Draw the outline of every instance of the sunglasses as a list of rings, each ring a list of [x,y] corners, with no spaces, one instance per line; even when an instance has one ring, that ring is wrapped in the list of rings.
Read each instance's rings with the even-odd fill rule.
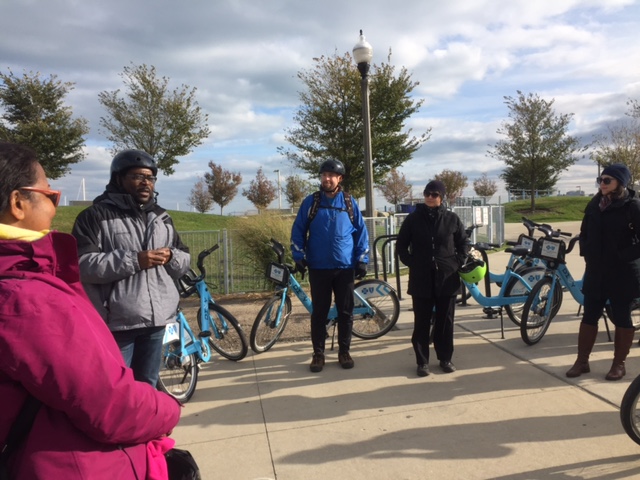
[[[440,193],[438,192],[427,192],[423,195],[426,197],[437,198],[440,196]]]
[[[154,183],[157,181],[157,177],[152,175],[136,174],[127,174],[126,176],[131,179],[137,182],[141,182],[145,180],[150,183]]]
[[[613,178],[611,177],[597,177],[596,180],[596,184],[598,185],[602,183],[606,184],[604,185],[608,185],[612,182]]]
[[[51,200],[54,205],[54,207],[58,207],[61,197],[61,191],[52,190],[35,188],[36,187],[20,187],[19,190],[22,190],[32,192],[40,193],[44,195]]]

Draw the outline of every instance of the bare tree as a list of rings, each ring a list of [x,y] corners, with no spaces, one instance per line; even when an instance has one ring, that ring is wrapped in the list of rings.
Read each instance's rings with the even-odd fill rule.
[[[412,196],[412,185],[408,183],[404,174],[400,173],[395,168],[390,171],[381,184],[377,186],[387,201],[395,206],[397,205],[407,198]]]
[[[446,191],[446,196],[450,206],[454,204],[456,199],[462,195],[464,189],[468,184],[468,178],[461,173],[463,172],[448,170],[443,170],[439,175],[435,175],[435,179],[440,181],[445,185]]]
[[[224,169],[219,165],[211,161],[208,165],[212,173],[204,173],[204,179],[208,187],[208,191],[214,203],[220,206],[220,213],[222,216],[223,208],[231,202],[238,192],[238,188],[242,181],[242,175],[239,173],[234,173]]]
[[[274,182],[268,180],[264,174],[261,166],[257,172],[256,178],[250,182],[250,185],[248,189],[244,189],[242,195],[244,196],[261,212],[266,209],[269,205],[277,196],[277,187]]]
[[[493,180],[489,179],[486,173],[483,173],[481,177],[478,178],[473,181],[473,187],[476,194],[481,197],[489,198],[493,196],[498,190],[497,183]]]
[[[212,207],[214,202],[208,190],[205,180],[199,179],[194,186],[189,197],[188,201],[189,205],[193,206],[196,210],[201,213],[205,213],[209,211]]]

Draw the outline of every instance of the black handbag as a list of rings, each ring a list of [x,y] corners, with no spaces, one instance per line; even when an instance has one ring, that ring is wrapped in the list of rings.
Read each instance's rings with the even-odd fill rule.
[[[9,480],[7,465],[8,458],[20,445],[26,438],[32,427],[36,416],[43,402],[30,395],[29,396],[22,407],[10,429],[6,439],[5,444],[0,454],[0,480]]]
[[[181,449],[173,448],[165,454],[167,464],[169,480],[201,480],[200,470],[195,460],[189,451]]]

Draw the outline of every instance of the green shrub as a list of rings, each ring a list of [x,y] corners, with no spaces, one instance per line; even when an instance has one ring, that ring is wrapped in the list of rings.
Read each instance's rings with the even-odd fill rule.
[[[293,216],[284,216],[275,214],[261,213],[263,214],[242,219],[237,226],[235,234],[237,240],[239,240],[242,246],[244,259],[247,264],[255,265],[256,273],[264,274],[269,263],[278,260],[270,245],[270,239],[274,239],[285,246],[285,263],[292,264],[293,262],[290,250],[290,243],[291,229],[294,218]]]

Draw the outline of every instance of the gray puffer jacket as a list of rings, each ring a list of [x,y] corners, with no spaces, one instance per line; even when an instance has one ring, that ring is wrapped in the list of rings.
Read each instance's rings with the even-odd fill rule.
[[[186,273],[190,266],[190,257],[188,249],[181,241],[168,213],[154,202],[141,206],[136,204],[130,195],[117,192],[109,186],[104,194],[96,198],[93,205],[78,215],[72,233],[77,240],[81,280],[90,299],[109,327],[113,331],[165,325],[175,320],[179,297],[174,281]],[[171,260],[165,265],[142,270],[138,262],[138,252],[165,247],[171,248]]]

